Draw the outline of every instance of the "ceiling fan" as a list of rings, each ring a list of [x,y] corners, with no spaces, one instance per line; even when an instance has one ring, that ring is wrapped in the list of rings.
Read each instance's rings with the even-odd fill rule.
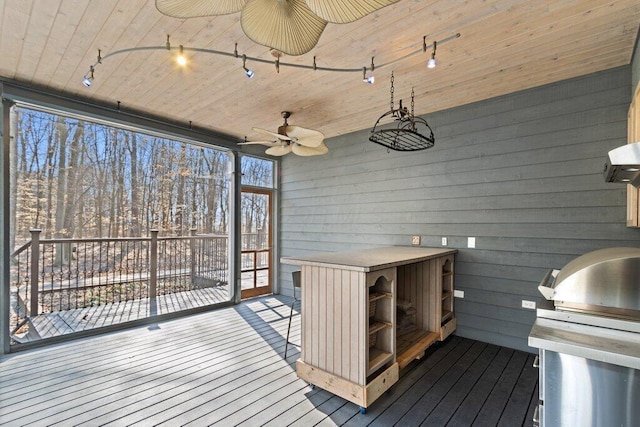
[[[302,156],[309,156],[322,155],[328,153],[328,148],[324,143],[324,135],[318,131],[288,124],[287,119],[291,116],[291,112],[286,111],[282,111],[281,115],[284,119],[284,124],[278,127],[277,133],[255,127],[252,130],[265,136],[270,137],[270,140],[252,141],[246,141],[238,144],[241,145],[263,145],[269,147],[264,153],[275,156],[283,156],[292,152],[297,155]]]
[[[347,23],[355,21],[377,10],[400,0],[270,0],[156,0],[156,7],[159,12],[168,16],[179,18],[188,18],[221,15],[241,12],[240,21],[242,29],[247,36],[255,42],[293,56],[305,54],[315,47],[328,22],[337,23]]]

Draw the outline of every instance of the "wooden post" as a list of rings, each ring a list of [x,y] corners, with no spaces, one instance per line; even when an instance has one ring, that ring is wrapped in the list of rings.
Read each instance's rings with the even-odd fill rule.
[[[38,229],[30,229],[31,237],[31,254],[30,277],[30,309],[29,316],[37,316],[39,311],[38,296],[39,298],[39,268],[38,270],[40,254],[39,253],[39,248],[40,234],[42,230]]]
[[[158,262],[158,230],[150,230],[151,235],[150,256],[150,265],[149,288],[149,299],[155,299],[157,295],[157,284]]]

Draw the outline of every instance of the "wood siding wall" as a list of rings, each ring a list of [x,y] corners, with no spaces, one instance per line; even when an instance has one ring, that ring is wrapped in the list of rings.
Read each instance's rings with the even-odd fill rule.
[[[442,237],[448,237],[448,246],[460,249],[456,257],[456,288],[465,291],[464,299],[456,298],[457,335],[504,346],[531,351],[526,342],[536,312],[521,307],[522,299],[540,301],[537,285],[549,268],[559,268],[585,252],[613,246],[640,246],[640,230],[625,227],[626,187],[604,182],[601,173],[607,151],[626,143],[627,111],[630,101],[631,67],[626,66],[427,115],[426,119],[434,128],[437,143],[433,149],[412,153],[391,152],[368,141],[368,130],[328,140],[329,155],[311,158],[285,156],[282,166],[281,225],[280,241],[282,257],[321,251],[340,251],[386,245],[410,245],[412,235],[422,236],[421,246],[440,247]],[[281,266],[281,293],[291,294],[291,266]],[[469,236],[476,237],[476,249],[466,248]],[[345,114],[358,107],[345,105]],[[382,83],[371,90],[387,90]],[[380,105],[380,115],[388,109],[388,105]],[[409,94],[395,94],[397,98],[409,98]]]

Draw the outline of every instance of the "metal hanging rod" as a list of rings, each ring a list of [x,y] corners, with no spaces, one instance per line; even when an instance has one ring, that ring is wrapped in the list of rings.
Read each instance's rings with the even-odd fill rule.
[[[243,62],[252,61],[259,63],[275,64],[277,72],[281,66],[288,67],[333,72],[356,73],[364,73],[387,67],[409,58],[417,54],[426,52],[426,50],[442,44],[460,37],[460,32],[440,40],[436,41],[429,45],[426,44],[426,36],[423,37],[423,42],[421,48],[391,61],[381,64],[374,64],[374,57],[371,58],[371,63],[369,67],[345,68],[340,68],[320,66],[316,65],[316,56],[313,57],[313,65],[309,65],[285,62],[281,62],[279,56],[274,60],[270,60],[239,54],[237,50],[237,43],[233,52],[229,52],[203,48],[191,47],[180,45],[177,47],[170,44],[168,35],[165,46],[149,46],[126,48],[114,51],[102,56],[99,49],[98,54],[97,61],[90,66],[89,70],[83,78],[83,82],[86,86],[90,86],[94,78],[94,72],[97,66],[110,57],[122,54],[140,51],[170,50],[178,50],[181,52],[197,52],[217,55],[237,58],[243,60]]]

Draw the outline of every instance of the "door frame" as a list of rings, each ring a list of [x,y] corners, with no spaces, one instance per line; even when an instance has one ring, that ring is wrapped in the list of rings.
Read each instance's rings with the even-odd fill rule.
[[[251,186],[242,186],[240,194],[240,199],[245,193],[262,195],[266,195],[268,199],[267,211],[269,216],[267,224],[267,249],[247,250],[242,249],[242,238],[243,233],[241,231],[241,257],[251,253],[254,253],[253,268],[247,269],[242,269],[242,260],[240,263],[240,276],[242,279],[242,273],[253,272],[253,287],[249,289],[241,289],[241,299],[251,298],[257,296],[273,293],[273,272],[274,268],[273,263],[273,204],[274,190]],[[267,268],[256,268],[256,261],[259,254],[264,252],[268,253]],[[267,270],[267,276],[268,286],[257,287],[257,272]],[[242,231],[242,223],[243,219],[241,212],[240,228]],[[242,209],[242,203],[240,203],[240,209]]]

